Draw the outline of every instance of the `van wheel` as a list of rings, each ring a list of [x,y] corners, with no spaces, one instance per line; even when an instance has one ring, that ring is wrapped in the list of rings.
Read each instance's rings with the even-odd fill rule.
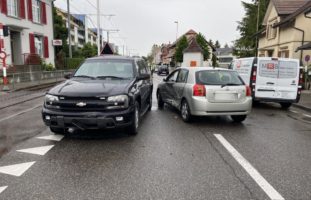
[[[293,104],[291,103],[280,103],[280,104],[282,108],[283,109],[287,109]]]
[[[186,100],[183,100],[181,106],[181,116],[184,122],[191,122],[192,117],[191,115],[190,108]]]
[[[164,102],[161,96],[160,91],[158,91],[157,94],[157,99],[158,107],[159,109],[163,109],[164,105]]]
[[[231,118],[234,122],[239,123],[245,120],[247,116],[248,115],[232,115]]]
[[[129,135],[135,135],[139,132],[138,131],[140,120],[140,109],[139,104],[136,100],[135,105],[135,107],[133,115],[133,122],[130,126],[128,132]]]

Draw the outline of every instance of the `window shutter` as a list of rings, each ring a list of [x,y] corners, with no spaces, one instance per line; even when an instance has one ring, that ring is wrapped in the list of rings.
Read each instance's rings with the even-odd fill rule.
[[[44,58],[49,58],[49,47],[48,38],[46,35],[44,38]]]
[[[1,12],[6,15],[7,15],[8,10],[7,9],[7,0],[1,0]]]
[[[47,24],[47,20],[46,9],[46,4],[43,2],[41,2],[41,6],[42,12],[41,11],[42,15],[42,18],[41,16],[42,22],[43,24]]]
[[[35,54],[36,52],[35,51],[35,47],[34,34],[30,33],[29,36],[30,51],[31,54]]]
[[[31,21],[33,21],[32,8],[32,0],[27,0],[27,2],[28,10],[27,8],[28,14],[28,19]]]
[[[25,19],[25,0],[21,0],[19,1],[20,9],[20,18]]]

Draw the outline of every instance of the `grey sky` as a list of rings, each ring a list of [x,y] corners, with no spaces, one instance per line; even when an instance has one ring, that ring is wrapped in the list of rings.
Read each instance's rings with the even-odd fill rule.
[[[221,44],[227,43],[229,44],[239,36],[239,33],[236,31],[237,23],[244,15],[244,10],[240,0],[100,0],[101,4],[101,12],[105,14],[115,14],[116,16],[109,19],[103,17],[101,25],[103,28],[114,29],[118,29],[121,31],[116,34],[111,34],[111,41],[119,45],[123,45],[124,41],[121,37],[126,37],[125,43],[132,53],[137,53],[140,55],[148,55],[153,44],[160,44],[174,41],[176,36],[176,25],[174,21],[179,21],[179,36],[190,29],[203,33],[207,39],[219,40]],[[96,13],[95,8],[91,6],[89,2],[96,6],[96,0],[71,0],[71,7],[72,13]],[[61,8],[66,9],[66,0],[56,0],[55,4]],[[96,19],[93,15],[90,20],[96,25]],[[249,3],[252,0],[244,0]],[[122,46],[120,50],[122,54]]]

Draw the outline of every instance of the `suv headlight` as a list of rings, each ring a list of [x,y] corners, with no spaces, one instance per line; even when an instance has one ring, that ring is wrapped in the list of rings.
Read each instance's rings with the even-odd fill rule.
[[[53,95],[47,94],[45,97],[45,103],[48,105],[52,105],[54,102],[58,102],[59,100],[59,98],[58,97]]]
[[[112,96],[108,97],[107,102],[112,103],[114,104],[112,105],[107,107],[107,109],[114,109],[123,108],[127,108],[129,104],[129,97],[126,95],[118,95],[116,96]]]

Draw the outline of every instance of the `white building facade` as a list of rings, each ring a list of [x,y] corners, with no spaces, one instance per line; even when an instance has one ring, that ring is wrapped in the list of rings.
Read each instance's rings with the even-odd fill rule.
[[[54,48],[52,44],[52,41],[54,37],[53,32],[52,4],[52,0],[0,0],[0,23],[9,27],[9,36],[4,37],[4,47],[1,49],[6,52],[8,56],[6,62],[8,66],[15,66],[19,65],[30,64],[30,60],[37,55],[48,64],[50,63],[54,65]]]

